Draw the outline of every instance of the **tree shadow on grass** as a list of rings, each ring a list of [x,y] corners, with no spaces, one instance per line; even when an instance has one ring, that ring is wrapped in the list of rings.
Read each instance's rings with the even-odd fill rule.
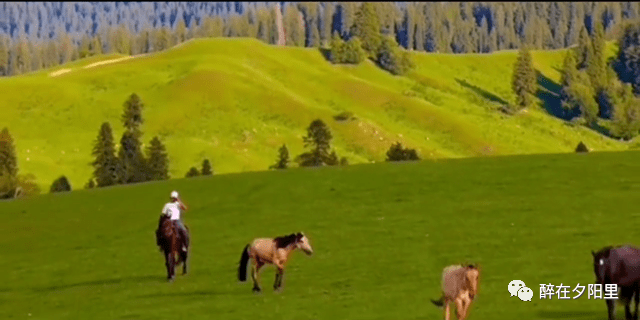
[[[486,99],[500,104],[504,106],[508,106],[508,102],[496,95],[479,87],[469,83],[465,80],[461,80],[457,78],[456,77],[456,82],[462,86],[473,91],[481,96]]]
[[[331,62],[331,50],[329,49],[323,48],[319,48],[320,53],[323,55],[324,59],[328,61],[329,62]]]
[[[562,87],[536,70],[536,75],[538,87],[536,94],[538,98],[542,101],[545,109],[550,115],[564,120],[569,121],[580,115],[579,110],[575,109],[571,110],[563,108],[560,95]]]
[[[127,283],[155,282],[167,282],[166,277],[162,276],[137,276],[135,277],[124,277],[120,278],[106,279],[67,284],[58,285],[45,287],[38,287],[32,289],[38,292],[57,291],[73,288],[84,287],[89,287]]]

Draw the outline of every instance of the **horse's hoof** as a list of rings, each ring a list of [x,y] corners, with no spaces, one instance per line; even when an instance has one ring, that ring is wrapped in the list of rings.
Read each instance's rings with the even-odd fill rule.
[[[261,289],[259,288],[254,287],[252,290],[254,293],[260,293],[261,291]]]

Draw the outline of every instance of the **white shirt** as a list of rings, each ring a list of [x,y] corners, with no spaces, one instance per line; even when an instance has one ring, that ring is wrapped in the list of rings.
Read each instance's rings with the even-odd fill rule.
[[[166,215],[169,215],[171,220],[179,220],[180,218],[180,213],[181,211],[179,202],[171,202],[166,204],[165,203],[164,209],[163,207],[162,213]]]

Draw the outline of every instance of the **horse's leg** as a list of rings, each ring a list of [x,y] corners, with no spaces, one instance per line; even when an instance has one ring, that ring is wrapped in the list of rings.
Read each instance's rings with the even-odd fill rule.
[[[606,300],[607,307],[608,311],[608,319],[611,320],[615,320],[615,305],[613,300]]]
[[[445,320],[450,320],[450,301],[446,299],[445,301],[445,305],[444,316]]]
[[[632,299],[633,291],[630,297],[624,301],[625,307],[625,318],[628,320],[632,320],[633,316],[632,317],[631,310]]]
[[[274,290],[277,290],[281,288],[284,270],[283,268],[277,267],[275,280],[274,285]]]
[[[169,280],[173,279],[174,267],[174,256],[172,251],[169,251],[165,253],[166,265],[167,269],[167,273],[168,273],[167,277]]]
[[[634,320],[638,320],[638,305],[640,301],[640,291],[639,293],[640,288],[636,285],[633,290],[633,293],[632,293],[635,303],[635,308],[634,312],[633,317]]]
[[[187,270],[188,252],[186,251],[182,251],[180,254],[183,265],[183,273],[181,274],[185,275],[187,274]]]
[[[465,305],[463,299],[459,297],[460,298],[456,298],[455,302],[456,308],[456,315],[458,320],[462,320],[465,318],[464,311]]]
[[[261,290],[259,283],[259,272],[264,263],[256,258],[255,260],[254,258],[254,262],[252,265],[252,278],[254,283],[253,290],[255,292],[260,292]]]

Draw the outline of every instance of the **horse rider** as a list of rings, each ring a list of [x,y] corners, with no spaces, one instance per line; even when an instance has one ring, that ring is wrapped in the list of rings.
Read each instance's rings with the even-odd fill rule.
[[[172,191],[170,197],[170,202],[166,203],[161,213],[169,216],[172,222],[179,232],[185,241],[185,247],[181,248],[186,251],[189,245],[189,235],[181,219],[181,211],[186,211],[187,207],[182,202],[179,198],[179,195],[177,191]]]

